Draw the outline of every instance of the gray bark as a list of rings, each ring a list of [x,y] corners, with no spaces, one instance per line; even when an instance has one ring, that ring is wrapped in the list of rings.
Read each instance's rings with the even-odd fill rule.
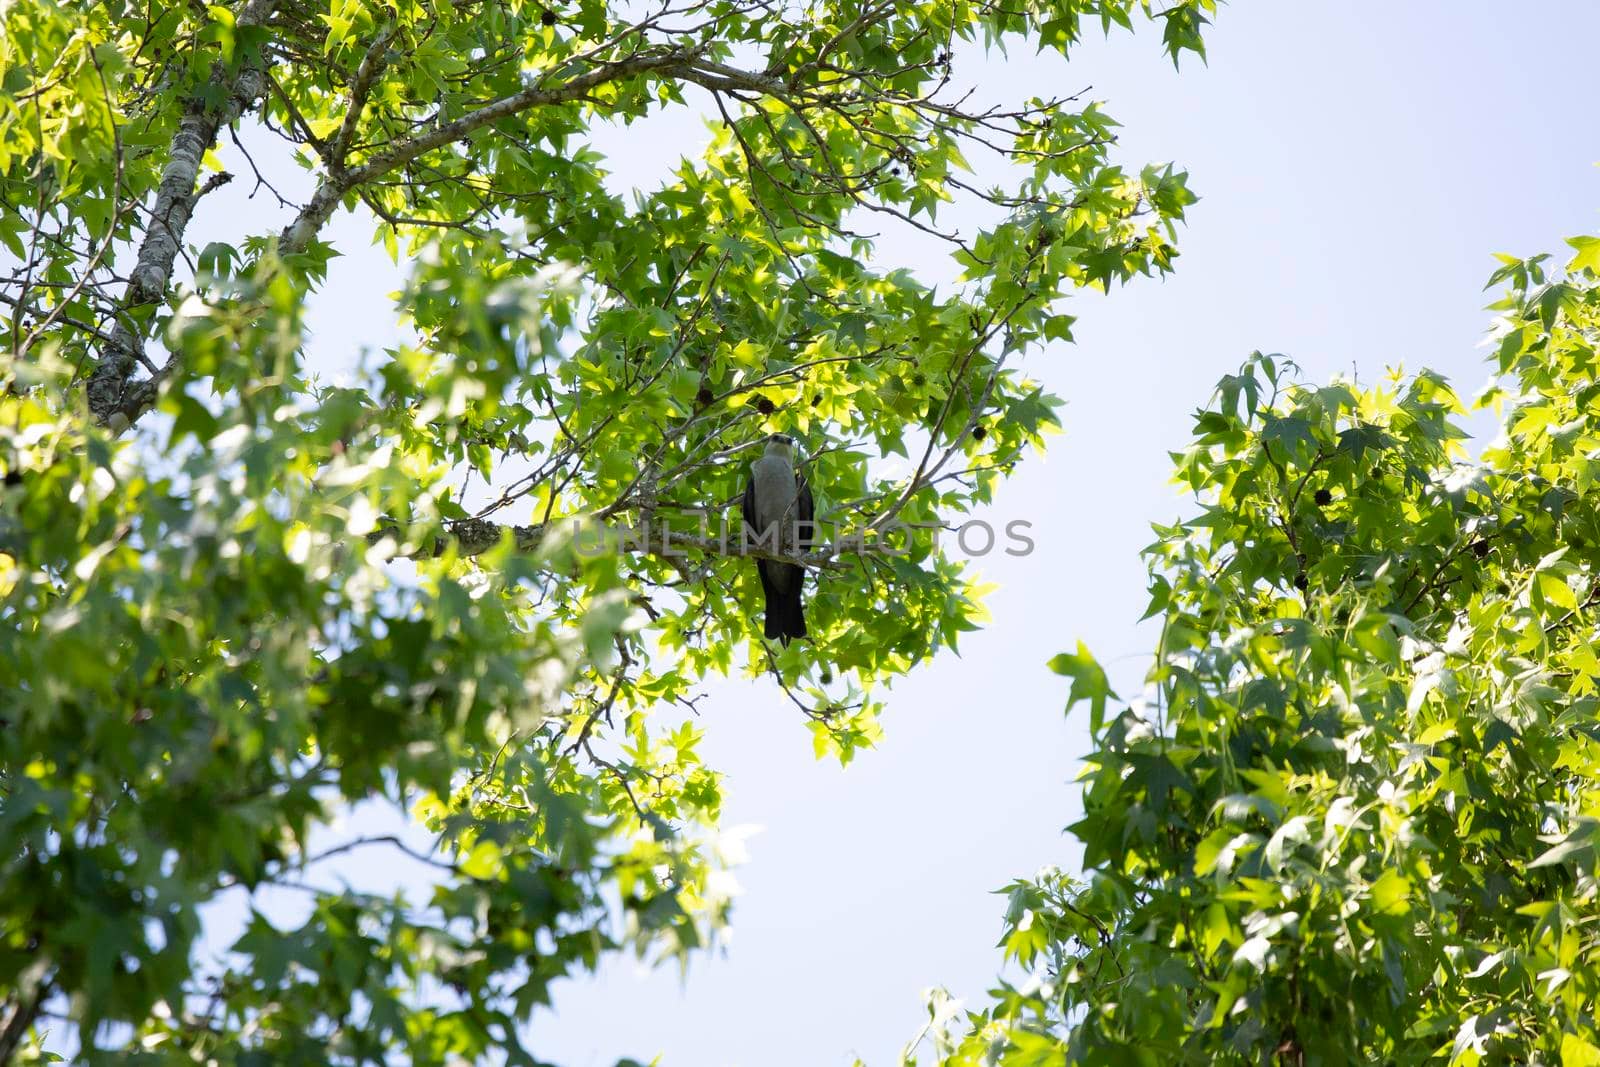
[[[143,338],[126,311],[163,301],[170,285],[173,268],[197,200],[196,185],[204,153],[215,145],[220,128],[235,121],[265,93],[268,84],[264,65],[246,65],[233,77],[218,63],[211,76],[209,89],[227,91],[223,104],[209,109],[198,94],[189,105],[171,142],[166,163],[122,303],[125,314],[117,316],[110,343],[106,345],[90,375],[86,389],[90,410],[100,421],[119,433],[153,401],[158,382],[152,379],[129,386],[143,348]],[[279,0],[249,0],[236,22],[240,27],[261,26],[270,17]]]

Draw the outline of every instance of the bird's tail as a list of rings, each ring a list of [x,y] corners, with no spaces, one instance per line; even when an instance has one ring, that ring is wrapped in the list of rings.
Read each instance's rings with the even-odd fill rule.
[[[786,647],[792,639],[808,636],[804,614],[801,590],[797,587],[788,593],[769,590],[766,600],[765,637],[778,639]]]

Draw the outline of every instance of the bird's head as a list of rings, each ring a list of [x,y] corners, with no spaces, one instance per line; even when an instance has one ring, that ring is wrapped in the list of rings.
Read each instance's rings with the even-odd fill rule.
[[[771,455],[777,455],[788,458],[793,456],[794,437],[781,433],[772,433],[766,438],[765,453]]]

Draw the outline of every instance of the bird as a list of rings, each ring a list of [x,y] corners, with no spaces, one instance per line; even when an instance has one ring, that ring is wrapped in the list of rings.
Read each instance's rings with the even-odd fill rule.
[[[812,493],[806,478],[796,470],[793,438],[781,432],[768,435],[762,455],[752,463],[742,505],[747,541],[753,534],[755,547],[766,546],[775,551],[802,552],[810,547],[814,533]],[[765,612],[764,636],[779,640],[785,647],[795,638],[808,636],[802,597],[805,569],[800,565],[759,558],[756,563],[763,589]]]

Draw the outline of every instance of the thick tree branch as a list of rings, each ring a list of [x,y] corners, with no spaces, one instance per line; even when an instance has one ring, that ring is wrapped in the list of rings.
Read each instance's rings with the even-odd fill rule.
[[[373,544],[389,538],[402,543],[397,556],[422,559],[438,557],[451,550],[461,557],[476,557],[498,546],[503,535],[509,535],[514,552],[531,554],[540,550],[549,536],[558,532],[571,537],[578,552],[596,554],[613,551],[668,557],[701,556],[764,559],[795,564],[814,570],[838,569],[840,557],[851,555],[893,555],[899,551],[885,536],[889,531],[877,531],[869,541],[867,530],[849,532],[800,554],[783,552],[742,537],[743,527],[735,522],[720,536],[675,531],[660,523],[635,525],[592,525],[576,529],[560,520],[538,525],[504,525],[477,518],[446,523],[446,533],[428,541],[407,543],[403,529],[390,523],[367,536]]]
[[[167,293],[177,255],[197,201],[196,184],[203,155],[215,145],[220,128],[236,120],[264,94],[267,84],[264,60],[246,63],[235,76],[221,63],[216,64],[207,85],[193,96],[172,140],[143,241],[123,299],[123,311],[160,302]],[[156,378],[130,388],[129,383],[143,349],[143,340],[127,314],[117,315],[110,342],[103,350],[85,388],[92,414],[118,433],[148,407],[155,395]],[[236,23],[240,29],[261,26],[270,18],[279,0],[248,0]],[[226,94],[221,105],[213,108],[205,102],[219,93]]]

